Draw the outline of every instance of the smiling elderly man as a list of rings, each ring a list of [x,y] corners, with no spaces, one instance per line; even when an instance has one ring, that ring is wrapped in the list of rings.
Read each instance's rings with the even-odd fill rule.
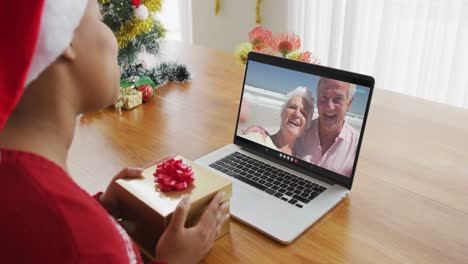
[[[358,143],[359,139],[359,135],[345,119],[347,113],[351,108],[356,90],[356,85],[331,79],[324,78],[320,78],[317,87],[317,104],[319,117],[311,121],[310,127],[297,139],[293,149],[293,155],[306,161],[324,168],[349,177],[352,172]],[[243,133],[258,132],[266,138],[268,132],[263,128],[259,126],[251,126]]]
[[[327,169],[349,177],[352,172],[357,146],[359,139],[359,135],[345,119],[347,113],[351,107],[353,102],[356,86],[352,84],[331,79],[322,78],[318,81],[317,90],[317,104],[319,117],[313,120],[310,126],[296,143],[294,151],[297,156],[309,162]]]

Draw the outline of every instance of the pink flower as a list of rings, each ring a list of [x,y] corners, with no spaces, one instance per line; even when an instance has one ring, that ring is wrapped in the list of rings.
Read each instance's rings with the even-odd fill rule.
[[[299,57],[298,58],[299,61],[305,62],[309,63],[311,58],[311,54],[312,56],[311,52],[307,51],[306,52],[300,53]]]
[[[277,56],[279,55],[277,51],[271,47],[266,45],[262,46],[264,47],[259,48],[256,50],[255,51],[259,52],[264,54]]]
[[[319,59],[317,59],[319,58],[315,56],[311,56],[309,63],[315,64],[319,65],[320,63]]]
[[[269,42],[271,41],[272,33],[271,31],[261,26],[257,26],[249,32],[249,40],[253,47],[253,50],[258,51],[259,51],[267,47]]]
[[[277,33],[272,39],[270,42],[271,47],[280,53],[285,57],[287,54],[300,48],[301,44],[301,40],[300,39],[296,34],[292,33]]]

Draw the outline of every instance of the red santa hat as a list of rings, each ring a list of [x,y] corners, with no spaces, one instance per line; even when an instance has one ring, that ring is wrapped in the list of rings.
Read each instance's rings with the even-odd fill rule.
[[[16,0],[3,2],[0,11],[0,35],[2,39],[0,43],[0,130],[3,128],[11,112],[18,102],[25,88],[35,79],[51,64],[57,59],[70,44],[75,30],[79,24],[87,6],[88,0]]]

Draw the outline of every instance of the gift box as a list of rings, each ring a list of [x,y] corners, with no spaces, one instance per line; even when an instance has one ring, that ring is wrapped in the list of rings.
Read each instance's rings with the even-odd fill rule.
[[[120,87],[139,87],[146,84],[150,85],[154,90],[155,88],[155,84],[153,80],[148,76],[134,76],[126,79],[122,79],[120,82]]]
[[[118,99],[114,106],[119,110],[122,108],[129,110],[143,103],[143,96],[141,91],[137,91],[132,87],[121,87],[120,94]]]
[[[187,188],[179,191],[171,191],[163,192],[157,182],[156,184],[154,175],[157,165],[148,168],[141,174],[144,176],[136,179],[121,179],[117,181],[117,191],[122,218],[122,224],[127,231],[147,257],[152,258],[156,244],[163,232],[169,224],[172,214],[184,195],[189,195],[191,199],[191,207],[187,217],[186,227],[190,227],[196,224],[199,218],[214,196],[219,192],[225,192],[224,201],[230,200],[232,192],[231,182],[215,174],[185,158],[178,156],[173,159],[180,160],[191,167],[195,180],[189,184]],[[222,226],[220,234],[218,238],[229,232],[230,218]]]

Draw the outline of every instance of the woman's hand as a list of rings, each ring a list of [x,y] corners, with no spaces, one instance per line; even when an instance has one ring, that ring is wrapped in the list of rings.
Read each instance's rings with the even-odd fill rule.
[[[143,169],[139,168],[124,168],[112,179],[109,185],[104,193],[100,196],[99,201],[102,206],[115,218],[117,219],[120,217],[119,202],[117,198],[116,191],[116,182],[118,179],[129,178],[137,178],[142,176]]]
[[[120,208],[118,199],[116,193],[116,182],[118,179],[129,178],[137,178],[142,176],[143,169],[139,168],[125,168],[119,172],[112,180],[104,193],[100,196],[99,201],[102,206],[116,219],[120,218]],[[164,158],[157,161],[151,163],[144,167],[150,167],[160,163],[172,157],[170,156]]]
[[[210,204],[201,217],[196,226],[189,228],[185,228],[186,217],[190,207],[190,198],[187,196],[181,200],[174,213],[170,223],[158,242],[155,251],[155,255],[157,260],[172,264],[185,263],[198,263],[210,249],[220,231],[222,224],[230,217],[225,212],[228,207],[228,202],[221,203],[225,193],[218,193],[212,200]]]

